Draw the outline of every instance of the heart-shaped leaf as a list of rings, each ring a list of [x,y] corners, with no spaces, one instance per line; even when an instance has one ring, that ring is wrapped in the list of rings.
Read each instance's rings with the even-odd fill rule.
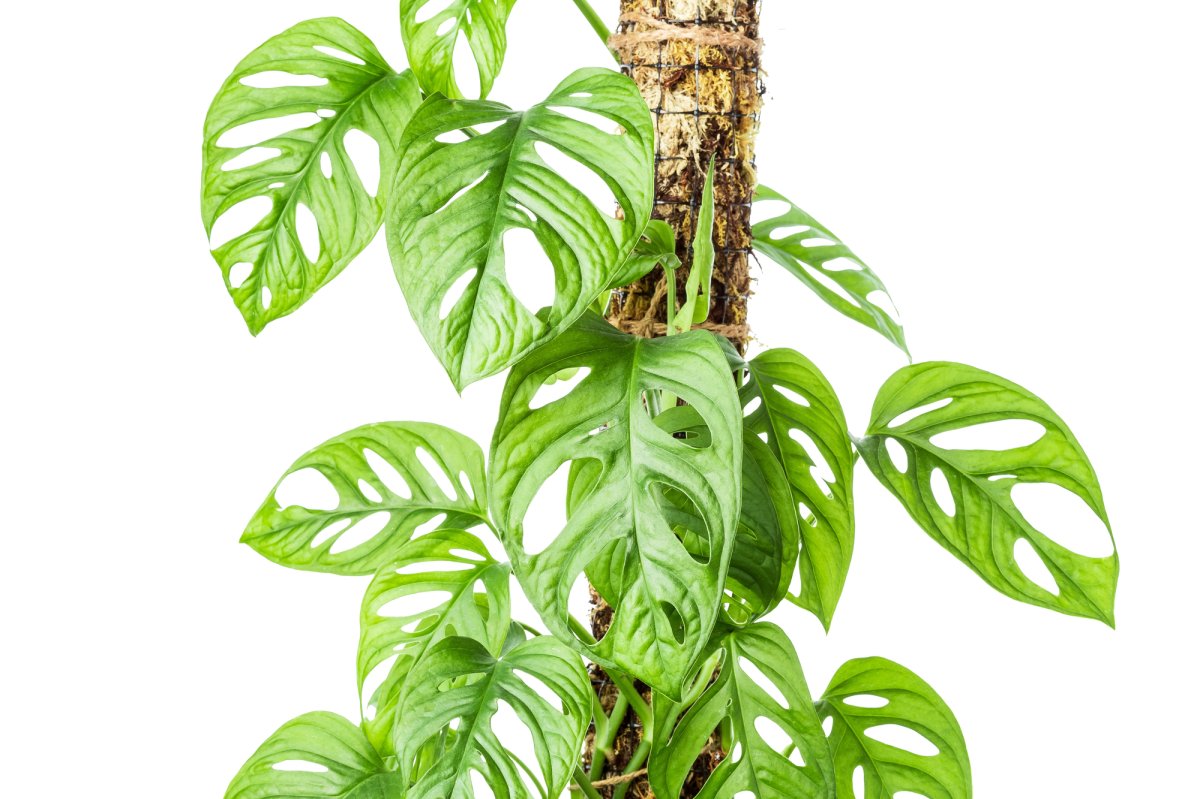
[[[906,668],[880,657],[850,660],[837,671],[817,708],[821,718],[833,718],[829,741],[833,753],[837,796],[854,796],[854,772],[861,767],[865,799],[889,799],[899,793],[931,799],[969,799],[972,795],[971,771],[965,741],[953,713],[930,686]]]
[[[505,25],[516,0],[429,0],[401,0],[400,7],[402,36],[410,64],[425,91],[457,98],[463,96],[455,77],[454,56],[455,47],[461,35],[469,45],[478,75],[481,99],[487,97],[503,63],[507,42]],[[431,9],[431,5],[444,7]]]
[[[590,313],[574,327],[515,366],[505,388],[490,467],[491,494],[497,498],[494,516],[525,592],[549,629],[562,640],[573,640],[567,607],[573,584],[585,573],[614,610],[613,624],[600,642],[578,641],[592,660],[628,672],[677,699],[714,626],[739,512],[741,459],[741,428],[736,393],[724,356],[711,333],[699,332],[651,340],[625,335]],[[588,477],[586,498],[575,500],[569,520],[542,551],[532,550],[526,538],[536,520],[525,519],[532,500],[559,468],[577,461],[595,462],[595,472]],[[673,393],[695,408],[709,430],[711,445],[699,450],[661,430],[647,413],[647,394],[658,390]],[[587,368],[586,376],[563,398],[538,406],[536,397],[548,379],[565,368]],[[688,523],[675,512],[679,501],[690,503],[703,528],[687,532],[705,542],[703,558],[691,555],[673,526]]]
[[[364,597],[360,617],[361,629],[357,668],[360,694],[371,673],[394,657],[386,676],[364,703],[364,728],[375,747],[386,753],[396,721],[396,706],[409,674],[429,648],[449,635],[465,636],[481,642],[492,654],[499,654],[510,629],[509,566],[494,560],[481,540],[469,533],[456,530],[438,530],[407,542],[396,554],[394,564],[377,572]]]
[[[313,712],[299,717],[281,727],[260,747],[235,776],[225,795],[225,799],[325,799],[336,796],[342,799],[403,799],[405,786],[401,775],[387,770],[381,758],[358,728],[342,717],[331,713]]]
[[[786,473],[769,446],[756,436],[743,434],[742,482],[741,512],[724,590],[723,616],[726,623],[742,626],[754,621],[774,609],[787,594],[796,565],[799,539],[799,518]],[[694,447],[702,449],[711,446],[708,431],[693,407],[685,405],[669,409],[654,419],[661,428]],[[577,461],[583,468],[576,470],[570,496],[569,513],[588,488],[586,466],[595,461]],[[705,529],[689,517],[681,529]],[[685,503],[675,509],[677,514],[688,514],[691,506]],[[703,554],[702,548],[688,547],[694,556]],[[685,536],[685,545],[704,542]]]
[[[472,795],[472,772],[485,782],[498,799],[558,799],[575,768],[591,716],[593,697],[588,676],[578,655],[553,638],[540,636],[518,644],[497,658],[476,640],[460,637],[447,638],[435,645],[413,671],[402,697],[394,742],[401,770],[407,773],[423,745],[450,733],[445,750],[411,788],[405,799],[439,799]],[[533,763],[520,758],[512,749],[522,733],[531,739]],[[502,710],[513,714],[505,728],[499,728],[497,714]]]
[[[381,223],[400,133],[421,101],[415,77],[409,72],[395,73],[364,34],[338,18],[306,21],[265,42],[238,65],[216,96],[205,120],[202,198],[203,222],[210,237],[218,223],[240,228],[218,232],[213,251],[229,291],[252,333],[257,334],[270,322],[292,312],[338,274],[372,240]],[[348,150],[348,143],[366,145],[354,158]]]
[[[694,764],[716,730],[727,729],[731,739],[721,741],[727,755],[708,778],[696,799],[733,799],[749,795],[761,799],[834,799],[833,760],[795,651],[784,632],[772,624],[760,623],[726,634],[718,644],[722,655],[718,675],[671,731],[678,709],[660,701],[656,703],[656,729],[669,734],[669,738],[653,748],[649,763],[649,778],[656,796],[666,799],[678,798]]]
[[[768,445],[785,472],[798,513],[800,550],[798,560],[800,590],[791,600],[814,613],[828,630],[848,572],[854,543],[853,480],[854,451],[840,403],[830,384],[810,360],[790,349],[771,349],[748,362],[740,398],[746,411],[746,434],[757,436]]]
[[[397,278],[420,330],[458,388],[506,368],[575,321],[621,271],[626,258],[648,222],[653,201],[653,129],[645,103],[632,80],[604,69],[583,69],[564,80],[545,101],[522,113],[488,102],[432,98],[419,109],[406,131],[396,201],[389,215],[389,245]],[[584,168],[603,181],[622,209],[621,220],[597,205],[545,159],[568,168]],[[528,284],[530,274],[555,291],[550,306],[526,307],[512,288],[515,276]],[[518,234],[535,238],[537,251],[524,260],[506,257],[506,245],[515,250]],[[454,144],[442,140],[467,128],[487,125],[495,128]],[[583,112],[620,128],[610,132],[574,117]],[[548,261],[539,277],[533,257]]]
[[[829,305],[846,316],[878,332],[908,354],[903,328],[888,310],[894,307],[886,288],[880,279],[847,247],[823,225],[775,191],[759,184],[754,201],[781,201],[789,206],[785,212],[773,218],[755,223],[752,232],[754,249],[790,272]]]
[[[1076,437],[1046,403],[1022,387],[990,373],[962,364],[938,362],[912,365],[898,371],[882,386],[875,402],[868,434],[857,446],[873,473],[900,501],[915,521],[932,537],[995,588],[1014,599],[1066,613],[1114,623],[1113,609],[1119,565],[1097,476]],[[1055,485],[1079,497],[1106,526],[1108,555],[1092,558],[1068,549],[1031,524],[1014,501],[1013,490],[1021,484]],[[1018,441],[1000,435],[994,449],[961,448],[938,435],[973,429],[978,433],[997,424],[1016,420],[1034,432]],[[1015,552],[1023,540],[1049,571],[1050,584],[1042,586],[1020,567]],[[888,440],[900,445],[894,450],[886,446]]]
[[[477,445],[465,436],[439,425],[411,422],[393,422],[363,426],[325,442],[297,460],[276,485],[247,526],[241,540],[272,561],[294,568],[350,575],[366,575],[393,563],[397,552],[422,525],[451,528],[469,528],[486,522],[486,488],[483,456]],[[318,490],[292,504],[281,492],[290,481],[301,482],[297,475],[316,479]]]

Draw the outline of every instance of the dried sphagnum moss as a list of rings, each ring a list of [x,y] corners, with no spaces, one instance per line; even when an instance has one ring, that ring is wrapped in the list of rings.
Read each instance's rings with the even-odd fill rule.
[[[758,0],[622,0],[622,22],[612,41],[627,72],[637,84],[656,118],[656,218],[665,220],[675,229],[684,268],[676,274],[681,293],[690,266],[694,219],[701,198],[707,164],[715,158],[714,192],[715,208],[714,243],[717,251],[708,328],[725,335],[743,352],[747,342],[746,303],[749,294],[750,204],[756,182],[753,159],[761,92]],[[666,295],[662,270],[658,270],[614,295],[609,311],[610,322],[641,335],[660,335],[665,331]]]

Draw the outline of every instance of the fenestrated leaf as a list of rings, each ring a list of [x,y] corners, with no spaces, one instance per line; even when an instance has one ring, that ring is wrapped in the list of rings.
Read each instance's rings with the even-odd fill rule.
[[[467,531],[439,530],[409,541],[398,550],[392,565],[377,572],[364,597],[360,617],[360,640],[357,663],[359,693],[373,670],[395,657],[383,681],[364,702],[364,728],[375,747],[386,753],[396,721],[396,706],[408,676],[429,648],[447,636],[466,636],[482,643],[492,653],[498,655],[510,630],[509,565],[494,560],[481,540]]]
[[[653,131],[648,110],[632,80],[604,69],[583,69],[564,80],[545,101],[522,113],[491,102],[432,98],[421,107],[406,130],[396,200],[389,215],[388,239],[397,278],[420,330],[458,388],[506,368],[576,320],[622,270],[625,259],[646,226],[652,206]],[[511,231],[530,231],[549,263],[543,278],[548,283],[552,266],[555,293],[551,306],[528,309],[513,291],[507,272],[535,266],[506,260],[505,237]],[[599,208],[565,177],[552,169],[543,157],[570,159],[596,173],[613,193],[624,214],[613,219],[612,208]],[[613,123],[620,131],[606,131],[568,115],[572,109],[589,112]],[[495,128],[455,144],[438,140],[465,128],[491,124]]]
[[[723,615],[726,622],[740,626],[758,619],[774,608],[786,596],[797,561],[799,530],[799,518],[786,473],[769,446],[755,435],[743,435],[741,511],[724,590]],[[710,446],[707,429],[693,407],[685,405],[669,409],[655,418],[655,422],[666,431],[697,448]],[[586,469],[572,471],[574,479],[570,496],[569,513],[588,489]],[[688,536],[683,538],[693,555],[700,554],[691,544],[703,542]],[[688,504],[675,509],[692,521]],[[694,523],[683,526],[683,531],[700,526]],[[575,462],[587,466],[595,461]]]
[[[867,435],[857,446],[870,468],[926,532],[999,591],[1015,599],[1066,613],[1114,623],[1113,610],[1119,563],[1115,548],[1106,557],[1088,557],[1066,548],[1029,523],[1012,498],[1013,488],[1020,484],[1049,483],[1076,494],[1102,521],[1112,536],[1097,476],[1082,448],[1063,420],[1043,401],[1019,385],[997,376],[963,364],[937,362],[912,365],[896,372],[879,390]],[[948,449],[930,440],[938,434],[1006,420],[1029,420],[1044,430],[1034,442],[1005,449]],[[1013,551],[1020,540],[1027,541],[1051,573],[1057,591],[1037,584],[1019,567]],[[935,494],[933,480],[945,478],[954,507],[943,510]],[[902,446],[906,463],[896,464],[884,446],[889,438]]]
[[[258,334],[268,323],[295,310],[335,276],[370,242],[381,224],[400,134],[421,101],[417,83],[411,72],[395,73],[365,35],[338,18],[323,18],[304,22],[267,41],[241,62],[216,95],[205,120],[202,201],[203,222],[210,237],[219,218],[236,206],[262,197],[264,215],[249,228],[213,249],[228,289],[252,333]],[[347,151],[346,140],[358,130],[377,144],[380,175],[371,185],[364,183],[363,173]],[[319,253],[305,252],[299,212],[316,221]],[[277,118],[295,125],[276,135],[250,124]],[[262,138],[252,142],[256,128]]]
[[[401,775],[387,770],[381,758],[358,728],[345,719],[332,713],[315,712],[303,715],[282,726],[252,756],[233,779],[225,795],[225,799],[326,799],[331,796],[343,799],[404,799],[404,783]]]
[[[451,730],[454,734],[443,753],[411,788],[405,799],[439,799],[471,795],[471,771],[476,772],[488,785],[497,799],[558,799],[576,765],[591,716],[592,698],[590,683],[579,656],[551,637],[542,636],[521,642],[497,658],[476,640],[460,637],[447,638],[434,645],[412,673],[401,699],[399,716],[404,722],[396,727],[394,742],[401,770],[407,774],[420,747]],[[496,730],[492,720],[501,702],[510,708],[531,737],[536,762],[520,762],[511,750],[514,730]],[[522,776],[537,780],[531,791]],[[558,699],[555,704],[544,692]],[[541,691],[530,680],[541,684]]]
[[[759,355],[747,364],[747,378],[741,390],[741,402],[748,409],[757,399],[757,404],[745,419],[746,433],[763,439],[784,469],[798,513],[800,550],[798,560],[800,591],[789,599],[814,613],[828,629],[848,572],[854,543],[853,478],[854,453],[843,412],[834,390],[816,366],[799,353],[788,349],[771,349]]]
[[[329,440],[299,458],[279,481],[249,523],[241,540],[269,559],[288,567],[350,575],[366,575],[393,563],[396,553],[412,536],[415,530],[426,523],[448,528],[468,528],[486,522],[486,483],[482,451],[471,439],[440,425],[412,422],[393,422],[366,425]],[[336,505],[322,508],[319,498],[283,507],[276,495],[289,476],[310,468],[321,474],[337,493]],[[375,534],[347,548],[341,538],[355,534],[357,525],[382,522],[381,514],[388,516]],[[433,473],[421,461],[422,453],[440,474]]]
[[[878,294],[891,307],[892,301],[882,281],[836,236],[812,217],[776,192],[759,184],[754,201],[779,201],[787,203],[789,207],[782,215],[753,224],[753,248],[789,271],[829,305],[846,316],[878,332],[908,354],[903,327],[872,297]]]
[[[493,514],[524,591],[551,631],[562,640],[575,640],[569,628],[568,599],[573,584],[584,571],[615,611],[611,628],[599,643],[578,641],[592,660],[621,669],[676,698],[691,666],[702,651],[714,625],[739,512],[741,459],[741,428],[736,393],[722,351],[710,334],[699,332],[651,340],[624,335],[591,313],[575,326],[519,363],[508,378],[492,448],[489,491],[497,499]],[[600,471],[588,479],[589,493],[574,503],[567,525],[542,552],[526,550],[526,512],[542,485],[565,463],[595,460]],[[699,450],[663,431],[647,414],[643,394],[658,389],[673,393],[694,407],[710,431],[711,445]],[[706,529],[688,531],[707,542],[704,562],[690,555],[673,528],[675,506],[665,492],[674,492],[693,504]],[[588,373],[566,396],[533,410],[531,404],[549,376],[569,367],[587,367]]]
[[[890,799],[899,792],[925,796],[929,799],[969,799],[972,795],[971,771],[965,741],[953,713],[930,686],[906,668],[880,657],[850,660],[837,671],[817,708],[821,718],[833,717],[829,741],[833,754],[837,796],[853,796],[853,773],[859,766],[863,767],[864,799]],[[909,739],[923,749],[918,753],[883,742],[888,736],[876,728],[906,727]],[[926,740],[913,739],[914,734]]]
[[[668,737],[653,749],[649,762],[649,779],[656,796],[672,799],[678,798],[692,767],[713,734],[727,720],[732,739],[721,741],[727,755],[710,775],[696,799],[734,799],[748,795],[761,799],[834,799],[833,762],[796,653],[785,633],[773,624],[760,623],[726,634],[717,645],[722,653],[718,676],[671,730],[680,708],[665,702],[655,702],[657,732]]]
[[[439,93],[451,97],[463,97],[455,77],[454,48],[461,35],[470,47],[479,79],[481,99],[487,97],[503,63],[507,42],[505,25],[516,0],[452,0],[447,4],[442,0],[400,0],[402,38],[410,64],[426,93]],[[431,14],[426,9],[431,3],[444,8]]]

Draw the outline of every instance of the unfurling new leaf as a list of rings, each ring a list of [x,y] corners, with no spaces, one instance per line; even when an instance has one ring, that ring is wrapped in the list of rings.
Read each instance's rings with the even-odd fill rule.
[[[1103,557],[1085,556],[1062,546],[1027,520],[1014,500],[1014,489],[1023,484],[1048,483],[1075,494],[1109,527],[1098,478],[1078,441],[1063,421],[1043,401],[1017,384],[976,368],[954,363],[937,362],[912,365],[898,371],[882,386],[874,405],[867,436],[857,445],[869,467],[927,533],[999,591],[1015,599],[1069,614],[1099,619],[1111,625],[1119,562],[1114,548]],[[989,449],[961,449],[938,439],[939,434],[1019,419],[1042,429],[1035,439]],[[1053,585],[1041,586],[1017,564],[1015,549],[1020,541],[1026,541],[1049,570]],[[948,487],[948,495],[941,503],[937,492]],[[889,440],[899,445],[895,450],[885,445]]]
[[[507,382],[493,444],[489,476],[494,516],[525,592],[551,631],[562,640],[577,640],[569,625],[568,598],[578,578],[584,573],[615,611],[610,629],[599,643],[579,642],[592,660],[621,669],[676,698],[714,628],[740,504],[741,422],[736,393],[723,353],[710,333],[700,332],[651,340],[625,335],[590,313],[580,323],[515,366]],[[528,510],[535,496],[559,469],[580,460],[589,468],[565,528],[541,551],[531,551],[526,540]],[[709,430],[710,445],[699,450],[663,431],[649,415],[648,396],[659,390],[677,395],[694,408]],[[567,368],[587,369],[579,383],[563,397],[541,406],[536,399],[547,380]],[[689,516],[703,525],[686,533],[703,541],[702,554],[694,557],[673,525],[681,501],[694,509]]]
[[[388,219],[388,240],[396,275],[415,321],[458,389],[505,369],[572,323],[613,282],[649,220],[653,202],[652,167],[654,133],[649,113],[635,85],[628,78],[606,69],[583,69],[569,76],[541,103],[522,113],[495,103],[433,97],[418,110],[404,135],[404,154],[397,176],[398,195]],[[539,279],[555,288],[550,306],[526,307],[512,288],[514,271],[535,269],[537,264],[508,256],[506,248],[517,233],[531,234],[549,265]],[[613,218],[611,207],[599,207],[554,166],[589,169],[603,180],[622,210],[622,219]],[[612,128],[605,130],[575,117],[593,115]],[[462,131],[483,125],[491,129],[469,137]]]
[[[257,334],[270,322],[296,310],[366,247],[380,226],[395,166],[398,138],[421,99],[413,74],[394,72],[367,37],[339,18],[306,21],[265,42],[238,65],[214,99],[205,121],[202,199],[203,222],[210,237],[228,212],[232,224],[256,215],[229,239],[215,242],[212,254],[220,266],[227,287],[252,333]],[[346,144],[356,137],[378,152],[373,165],[364,154],[353,160]]]
[[[484,455],[472,440],[448,428],[428,423],[396,422],[363,426],[325,442],[296,461],[265,500],[248,525],[242,539],[262,555],[287,567],[352,575],[367,575],[393,563],[397,553],[421,525],[466,529],[487,522]],[[277,496],[291,475],[310,469],[322,476],[337,496],[331,505],[316,495],[285,507]]]

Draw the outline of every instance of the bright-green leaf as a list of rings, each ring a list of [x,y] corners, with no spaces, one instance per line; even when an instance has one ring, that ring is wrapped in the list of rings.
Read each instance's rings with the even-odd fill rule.
[[[464,529],[486,522],[486,488],[483,454],[471,439],[440,425],[411,422],[393,422],[363,426],[325,442],[295,461],[248,524],[242,540],[267,558],[288,567],[350,575],[371,574],[394,561],[397,552],[422,525]],[[314,470],[324,477],[337,499],[331,502],[315,495],[284,507],[276,496],[291,476],[304,470]],[[374,527],[379,529],[364,540],[362,533]]]
[[[786,596],[797,561],[799,534],[799,523],[796,504],[784,469],[768,445],[754,435],[743,435],[742,484],[741,512],[725,585],[723,607],[724,621],[741,627],[759,618],[775,607]],[[669,409],[655,418],[657,425],[694,447],[703,448],[710,445],[707,429],[693,407],[685,405]],[[581,469],[571,496],[570,512],[585,486],[579,485],[587,475]],[[705,529],[688,515],[682,529]],[[685,535],[685,545],[703,542]],[[675,513],[687,513],[691,506],[683,505]],[[688,547],[694,555],[702,554],[700,547]]]
[[[854,543],[853,480],[854,453],[841,405],[833,389],[817,367],[799,353],[788,349],[771,349],[758,356],[747,364],[747,379],[741,390],[741,401],[747,410],[745,434],[759,437],[769,446],[786,474],[799,520],[799,593],[788,598],[814,613],[828,630],[848,572]]]
[[[899,792],[936,799],[970,799],[972,794],[971,771],[964,737],[952,712],[930,686],[906,668],[880,657],[848,661],[835,675],[817,708],[822,719],[833,716],[829,742],[833,753],[837,796],[853,797],[853,773],[859,766],[863,768],[864,799],[890,799]],[[913,751],[886,743],[888,738],[900,743],[907,741],[920,751]],[[893,737],[891,727],[905,727],[904,737]]]
[[[590,313],[580,323],[518,364],[508,378],[492,448],[490,494],[497,498],[493,514],[525,592],[554,636],[572,641],[567,600],[584,571],[614,610],[612,626],[600,643],[578,642],[595,662],[621,669],[676,698],[714,627],[739,512],[741,459],[741,425],[736,393],[724,356],[712,335],[702,332],[651,340],[625,335]],[[587,478],[587,496],[574,502],[569,520],[548,545],[527,542],[532,526],[525,516],[536,494],[560,467],[578,461],[594,462],[596,471]],[[674,393],[694,407],[710,431],[711,445],[697,450],[658,427],[646,412],[645,393],[659,389]],[[702,520],[706,529],[689,532],[706,540],[707,558],[693,558],[672,526],[680,498],[694,506],[693,518]],[[536,397],[549,377],[570,366],[589,370],[566,396],[538,407]]]
[[[499,655],[510,629],[509,566],[494,560],[481,540],[466,531],[438,530],[407,542],[396,554],[394,564],[377,572],[365,594],[360,615],[361,630],[357,668],[360,693],[372,672],[394,656],[386,676],[371,697],[364,696],[364,729],[377,748],[386,752],[396,720],[396,706],[408,675],[430,647],[449,635],[466,636],[484,644],[491,653]]]
[[[633,250],[628,257],[622,271],[613,281],[609,288],[614,289],[627,285],[643,277],[660,264],[670,268],[678,268],[681,263],[675,251],[674,230],[663,220],[651,220],[647,225],[640,240],[636,243]]]
[[[456,80],[453,59],[456,44],[461,35],[470,47],[479,79],[481,98],[486,98],[502,66],[507,44],[505,25],[516,0],[452,0],[447,4],[445,0],[400,0],[401,31],[409,63],[426,93],[439,93],[454,98],[463,97]],[[425,10],[430,5],[438,7],[432,14]]]
[[[727,720],[732,739],[721,741],[728,756],[720,762],[697,795],[697,799],[733,799],[747,795],[762,799],[834,799],[832,757],[795,651],[785,633],[773,624],[759,623],[725,635],[718,644],[723,656],[717,677],[670,732],[677,709],[666,702],[656,702],[656,729],[670,736],[654,747],[649,763],[649,779],[657,797],[678,797],[691,768],[714,732]]]
[[[316,712],[306,714],[287,723],[273,734],[244,765],[230,784],[225,799],[355,799],[405,799],[404,785],[400,774],[387,771],[382,760],[359,729],[342,717],[330,713]]]
[[[1043,401],[1019,385],[987,372],[961,364],[939,362],[917,364],[899,370],[882,386],[874,405],[868,434],[858,445],[869,467],[927,533],[999,591],[1015,599],[1070,614],[1099,619],[1111,625],[1119,563],[1115,548],[1105,557],[1088,557],[1066,548],[1029,523],[1014,500],[1013,489],[1022,484],[1049,483],[1075,494],[1109,527],[1098,479],[1083,449],[1061,418]],[[938,445],[937,434],[1017,419],[1040,426],[1043,432],[1033,441],[1010,442],[1018,446],[995,449],[953,449]],[[1042,587],[1021,569],[1014,554],[1019,541],[1026,541],[1049,570],[1054,586]],[[940,505],[936,491],[941,487],[949,491]],[[888,439],[899,444],[899,452],[886,448]]]
[[[551,637],[540,636],[518,644],[498,658],[476,640],[460,637],[447,638],[435,645],[413,671],[402,697],[394,741],[400,767],[407,774],[420,747],[452,730],[445,752],[413,785],[405,799],[436,799],[471,796],[472,770],[488,784],[497,799],[558,799],[577,763],[592,711],[591,685],[579,656]],[[496,713],[501,707],[512,711],[531,740],[536,762],[524,762],[512,750],[518,731],[495,728]],[[532,791],[525,779],[537,781]]]
[[[823,225],[775,191],[759,184],[755,197],[756,201],[781,201],[788,204],[789,209],[779,216],[753,224],[753,245],[755,250],[788,270],[829,305],[848,317],[878,332],[908,354],[903,328],[885,309],[894,306],[885,286],[872,270]]]
[[[237,205],[236,216],[262,205],[261,218],[213,250],[229,291],[252,333],[257,334],[270,322],[292,312],[338,274],[370,242],[381,224],[400,134],[421,100],[416,81],[411,72],[395,73],[364,34],[338,18],[306,21],[265,42],[238,65],[216,96],[205,120],[202,201],[203,222],[210,237],[219,219]],[[378,150],[378,165],[352,160],[346,141],[366,135]],[[319,241],[305,244],[307,220],[314,222]],[[261,126],[274,125],[275,134]]]
[[[686,283],[684,302],[675,315],[675,328],[677,332],[684,332],[707,320],[710,312],[710,291],[715,255],[712,237],[714,222],[714,205],[713,164],[710,160],[702,195],[702,199],[696,222],[696,228],[692,248],[692,261]]]
[[[648,110],[632,80],[604,69],[583,69],[564,80],[545,101],[522,113],[494,103],[433,98],[420,108],[406,131],[394,210],[389,215],[388,239],[396,274],[417,325],[458,388],[506,368],[575,321],[621,272],[626,258],[648,222],[653,201],[653,130]],[[548,262],[540,279],[556,288],[551,306],[528,309],[514,292],[507,276],[510,270],[539,268],[527,261],[511,262],[505,257],[506,233],[532,235]],[[571,159],[601,177],[623,210],[623,219],[614,219],[611,208],[600,208],[545,160]],[[493,129],[455,144],[438,141],[465,128],[495,124]],[[621,130],[604,130],[569,115],[580,110],[597,115]]]

